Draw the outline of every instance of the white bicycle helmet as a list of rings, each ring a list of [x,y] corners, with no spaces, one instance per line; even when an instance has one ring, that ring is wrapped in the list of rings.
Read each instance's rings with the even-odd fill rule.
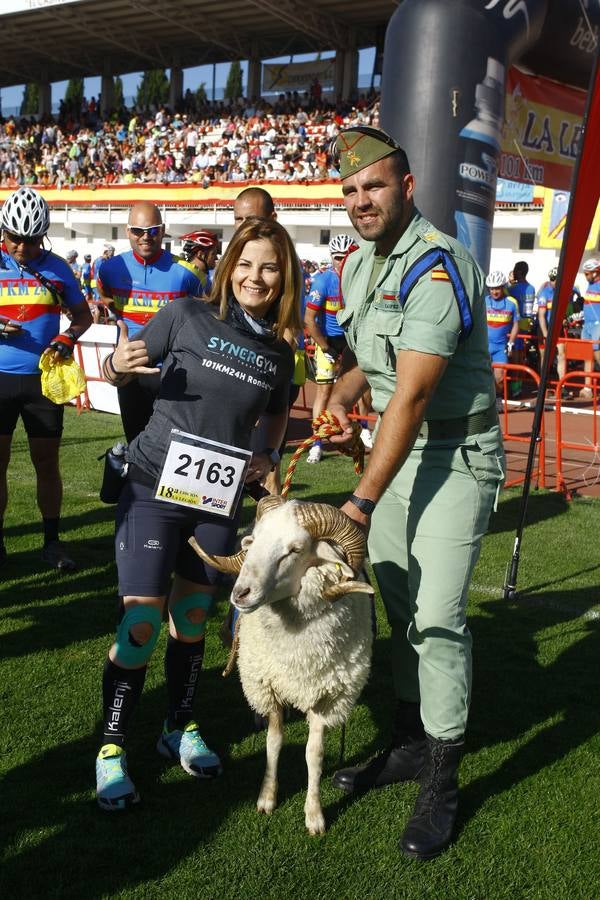
[[[485,283],[488,288],[500,288],[505,286],[507,282],[506,278],[503,272],[497,270],[490,272],[486,278]]]
[[[594,258],[592,259],[588,259],[583,265],[583,272],[593,272],[600,269],[600,260]]]
[[[351,248],[356,246],[356,243],[351,236],[344,234],[338,234],[329,241],[328,247],[331,255],[344,255],[349,252]]]
[[[550,281],[556,281],[558,272],[558,268],[554,267],[548,272],[548,277]]]
[[[50,224],[50,217],[48,204],[38,192],[29,187],[21,187],[10,195],[3,205],[0,216],[0,225],[6,230],[20,236],[27,237],[43,237],[48,231]]]

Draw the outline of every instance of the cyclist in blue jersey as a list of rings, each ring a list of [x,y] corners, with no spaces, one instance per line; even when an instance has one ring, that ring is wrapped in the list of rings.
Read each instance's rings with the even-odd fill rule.
[[[63,407],[53,403],[42,395],[39,363],[42,353],[53,353],[56,360],[71,357],[76,341],[91,323],[91,315],[77,282],[67,262],[44,248],[43,244],[50,222],[48,205],[39,192],[24,186],[10,195],[1,209],[2,246],[0,252],[0,566],[7,560],[3,536],[3,519],[8,500],[7,471],[10,460],[12,437],[20,415],[27,433],[31,458],[36,472],[38,505],[43,519],[44,535],[43,561],[55,568],[71,571],[76,566],[59,537],[62,484],[59,466],[59,452],[63,423]],[[69,329],[60,334],[61,305],[71,314]]]
[[[501,271],[493,271],[488,274],[486,281],[487,292],[485,297],[488,334],[488,345],[492,363],[507,363],[512,353],[519,328],[519,311],[517,301],[507,294],[507,279]],[[493,368],[497,394],[501,398],[504,379],[504,370],[499,368]],[[502,402],[499,398],[498,402],[499,408]]]
[[[543,284],[538,291],[536,298],[537,302],[538,331],[545,345],[549,331],[549,326],[554,296],[557,274],[557,268],[555,267],[548,272],[548,281]],[[560,380],[566,373],[566,360],[564,344],[558,343],[556,362],[558,376]],[[540,363],[543,364],[545,346],[540,348]],[[563,388],[563,398],[568,397],[568,392]],[[571,311],[567,307],[567,315]],[[568,305],[572,308],[572,303]]]
[[[85,298],[89,305],[92,303],[92,291],[91,287],[92,269],[92,259],[91,254],[86,254],[84,257],[84,261],[81,268],[81,278],[80,278],[82,290]],[[93,317],[93,311],[92,313],[92,319]]]
[[[202,289],[202,295],[208,296],[212,285],[212,273],[216,265],[217,258],[221,251],[221,242],[217,234],[206,229],[196,230],[181,236],[182,246],[182,259],[194,267]]]
[[[116,317],[112,309],[112,303],[109,298],[105,299],[101,295],[98,283],[98,276],[99,270],[104,261],[112,259],[115,253],[115,249],[113,245],[105,243],[102,255],[92,262],[90,284],[92,295],[92,301],[96,310],[92,314],[94,322],[99,322],[102,314],[105,316],[106,320],[111,322],[116,321]]]
[[[522,260],[516,263],[513,269],[514,283],[510,283],[510,294],[518,303],[520,319],[519,324],[519,330],[520,334],[530,335],[532,339],[536,334],[535,295],[535,287],[526,280],[529,269],[528,263]],[[536,345],[528,338],[518,337],[515,342],[514,359],[516,363],[525,363],[528,350]]]
[[[334,237],[328,244],[333,266],[315,273],[306,305],[304,322],[307,333],[315,343],[315,368],[316,392],[312,411],[313,419],[318,417],[326,408],[333,388],[340,358],[346,346],[346,339],[342,327],[337,323],[336,313],[343,308],[340,281],[340,274],[343,263],[348,253],[357,248],[358,244],[348,235],[342,234]],[[322,455],[321,441],[317,440],[312,446],[307,457],[307,462],[312,464],[320,462]]]
[[[592,372],[595,364],[600,367],[600,260],[594,258],[586,261],[583,266],[583,271],[587,281],[587,285],[583,300],[583,327],[581,335],[582,340],[594,341],[594,362],[588,360],[584,364],[585,372]],[[590,379],[580,391],[580,397],[587,399],[591,398],[593,393]]]
[[[77,281],[80,282],[81,278],[81,268],[77,262],[78,251],[74,250],[67,251],[65,258],[66,262],[68,263]]]
[[[203,294],[202,283],[194,266],[164,250],[162,246],[164,227],[158,206],[144,200],[131,208],[127,229],[131,250],[103,262],[97,275],[101,295],[111,298],[117,318],[127,323],[129,336],[133,336],[147,324],[161,307],[174,300],[188,295],[197,296]],[[160,375],[147,374],[118,388],[119,402],[124,432],[129,443],[141,432],[149,421],[160,384]]]

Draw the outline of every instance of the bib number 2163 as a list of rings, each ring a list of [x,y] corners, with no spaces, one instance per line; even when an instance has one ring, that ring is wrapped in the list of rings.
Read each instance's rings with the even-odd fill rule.
[[[230,517],[235,513],[252,452],[192,435],[173,429],[169,446],[155,493],[157,499],[190,507],[221,516]]]

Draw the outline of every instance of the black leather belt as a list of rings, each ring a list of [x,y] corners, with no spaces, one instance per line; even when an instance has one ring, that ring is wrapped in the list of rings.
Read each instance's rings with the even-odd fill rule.
[[[424,420],[418,434],[418,438],[428,440],[452,440],[465,438],[487,431],[499,422],[495,403],[484,411],[467,416],[443,420]]]

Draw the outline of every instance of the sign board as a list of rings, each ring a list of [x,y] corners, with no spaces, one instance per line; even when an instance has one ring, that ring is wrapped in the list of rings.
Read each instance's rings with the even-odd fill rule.
[[[301,92],[309,90],[312,84],[317,80],[323,89],[332,88],[334,84],[335,68],[335,58],[301,63],[263,64],[262,69],[263,93],[270,93],[277,92],[282,93],[295,90]]]

